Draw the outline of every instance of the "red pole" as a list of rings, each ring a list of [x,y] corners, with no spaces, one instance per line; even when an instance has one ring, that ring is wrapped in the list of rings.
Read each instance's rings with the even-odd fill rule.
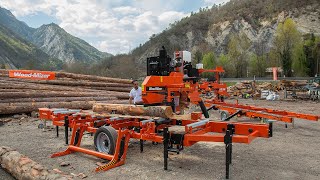
[[[272,67],[273,75],[273,79],[274,81],[278,80],[277,75],[277,67]]]

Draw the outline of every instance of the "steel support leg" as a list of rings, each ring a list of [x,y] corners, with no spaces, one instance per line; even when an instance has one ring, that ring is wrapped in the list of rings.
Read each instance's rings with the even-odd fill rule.
[[[56,136],[59,137],[59,126],[56,126]]]
[[[140,150],[141,154],[143,151],[143,147],[144,145],[143,144],[144,142],[141,138],[140,141]]]
[[[68,146],[68,135],[69,121],[68,116],[65,116],[64,122],[65,130],[65,142]]]
[[[166,128],[168,127],[164,128],[163,135],[164,140],[163,138],[164,151],[164,170],[167,170],[168,168],[168,151],[169,135],[168,128]]]
[[[202,112],[205,117],[205,118],[209,118],[209,114],[205,106],[203,101],[202,100],[198,102],[200,106]]]
[[[231,155],[230,151],[231,153],[230,149],[231,145],[230,147],[231,144],[226,144],[226,179],[230,179],[229,178],[230,171],[229,173],[230,169],[230,165],[231,163],[230,158],[231,160],[230,153]]]
[[[224,140],[226,151],[226,179],[229,179],[230,169],[230,165],[232,162],[232,136],[234,132],[234,125],[232,124],[228,124],[227,126],[227,130],[225,136],[224,135]]]
[[[272,137],[273,135],[273,123],[271,121],[269,124],[269,137]]]
[[[78,143],[80,139],[78,138],[80,138],[80,134],[81,128],[79,128],[78,130],[77,128],[76,134],[74,140],[74,144],[72,145],[77,146]]]

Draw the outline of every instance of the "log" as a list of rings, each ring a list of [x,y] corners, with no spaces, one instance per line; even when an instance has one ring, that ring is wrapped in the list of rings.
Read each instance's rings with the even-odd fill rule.
[[[4,89],[0,88],[0,93],[5,92],[23,92],[27,90],[21,89]]]
[[[287,87],[296,87],[303,86],[307,85],[307,81],[303,80],[281,80],[280,82],[280,86]]]
[[[76,80],[59,80],[61,79],[55,80],[37,80],[23,79],[11,78],[5,77],[1,77],[0,79],[4,81],[11,81],[24,82],[40,84],[58,85],[69,86],[83,86],[96,87],[94,86],[101,87],[126,87],[128,88],[132,86],[131,84],[115,83],[97,82],[86,81],[80,80],[74,81]]]
[[[1,75],[5,75],[8,76],[9,74],[8,70],[4,69],[0,69],[0,73]]]
[[[117,97],[50,97],[48,98],[27,98],[9,99],[0,99],[0,103],[13,103],[30,102],[63,102],[80,101],[104,101],[113,100],[117,100]]]
[[[53,91],[37,91],[33,92],[4,92],[0,93],[0,99],[13,98],[29,98],[48,97],[90,97],[94,96],[99,97],[117,97],[121,98],[121,99],[125,97],[128,99],[129,97],[127,93],[116,92],[108,91],[103,92],[105,93],[99,92],[83,92],[59,91],[61,92]]]
[[[10,84],[14,84],[13,87],[28,89],[38,89],[57,90],[61,90],[59,89],[74,91],[74,90],[78,90],[82,91],[85,89],[88,91],[100,90],[111,91],[124,92],[128,92],[132,89],[131,85],[127,84],[105,83],[88,82],[78,81],[73,82],[69,83],[70,82],[57,81],[51,80],[53,81],[35,81],[31,80],[13,79],[1,79],[0,77],[0,88],[7,87],[11,87],[6,85]]]
[[[102,112],[111,113],[115,110],[117,114],[131,115],[138,116],[149,116],[158,117],[169,118],[173,116],[173,112],[171,107],[169,106],[148,106],[148,107],[132,105],[114,104],[97,103],[93,105],[93,111],[96,112]]]
[[[2,146],[1,148],[0,146],[0,163],[1,167],[11,174],[16,179],[22,180],[41,179],[58,179],[65,180],[69,179],[67,177],[60,174],[58,174],[54,171],[53,170],[49,170],[42,165],[32,160],[24,155],[23,155],[11,148]]]
[[[90,87],[84,86],[83,88],[91,90],[107,91],[123,92],[129,93],[132,88],[124,87]],[[78,87],[78,88],[82,86],[76,86],[74,87]]]
[[[42,90],[61,91],[78,91],[82,92],[84,91],[99,92],[108,91],[125,92],[129,93],[131,89],[132,88],[124,87],[98,87],[78,86],[71,86],[73,87],[67,86],[51,85],[37,84],[28,82],[24,82],[6,81],[0,80],[0,89],[25,89]]]
[[[72,91],[89,92],[100,92],[103,90],[93,89],[74,88],[56,87],[51,87],[35,86],[21,85],[11,84],[10,86],[5,84],[0,84],[0,89],[4,90],[5,89],[9,90],[7,91],[8,93],[10,89],[11,90],[13,91],[16,90],[22,91],[22,90],[26,91],[35,90],[39,90],[56,91]]]
[[[37,111],[39,107],[40,108],[48,107],[51,108],[60,108],[79,109],[92,109],[93,105],[97,102],[95,101],[74,101],[72,102],[41,102],[21,103],[15,103],[11,105],[7,103],[0,104],[0,114],[12,114],[25,113],[29,113],[33,111]],[[118,104],[125,104],[129,102],[126,100],[111,100],[105,103],[107,103],[113,104],[111,103]]]
[[[40,93],[53,92],[66,93],[64,92],[70,93],[74,93],[71,91],[58,91],[42,90],[26,89],[4,89],[0,88],[0,93],[7,93],[5,92],[10,93],[10,92],[15,93]],[[89,91],[87,92],[82,90],[81,92],[88,93],[105,93],[102,91]],[[76,91],[75,89],[74,91]]]
[[[71,91],[90,92],[103,92],[107,91],[124,92],[129,93],[131,89],[132,88],[118,87],[89,87],[75,86],[71,87],[63,86],[53,86],[55,87],[37,85],[33,85],[15,84],[1,83],[1,80],[0,83],[0,90],[7,91],[5,92],[10,92],[10,88],[12,91],[17,90],[21,91],[23,90],[27,91],[34,90],[39,90],[58,91]],[[2,90],[4,89],[9,89],[7,90]]]
[[[56,72],[56,77],[65,77],[74,79],[85,80],[98,81],[109,82],[116,83],[131,84],[132,80],[126,79],[115,78],[105,77],[90,75],[76,74],[72,73],[60,72]]]
[[[118,83],[127,84],[131,84],[132,80],[126,79],[114,78],[106,77],[91,75],[76,74],[72,73],[62,72],[55,72],[56,74],[55,73],[56,78],[69,78],[79,80],[85,80],[98,81],[107,82]],[[8,76],[8,70],[2,69],[0,69],[0,74]]]

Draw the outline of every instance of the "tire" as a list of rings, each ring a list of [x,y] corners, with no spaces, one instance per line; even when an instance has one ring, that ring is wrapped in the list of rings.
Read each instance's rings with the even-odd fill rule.
[[[38,126],[39,129],[43,129],[44,128],[44,124],[40,123]]]
[[[118,135],[116,130],[113,127],[109,126],[103,126],[99,128],[98,129],[94,136],[94,143],[96,151],[113,155],[115,151],[117,139]]]
[[[220,114],[220,120],[222,121],[226,121],[224,120],[230,116],[229,112],[225,111],[221,111]]]

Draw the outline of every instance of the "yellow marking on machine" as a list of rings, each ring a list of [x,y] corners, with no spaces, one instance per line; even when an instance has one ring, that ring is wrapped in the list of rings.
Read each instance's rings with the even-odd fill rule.
[[[99,171],[104,170],[107,168],[116,164],[116,160],[114,160],[110,161],[108,164],[98,167],[98,169]]]

